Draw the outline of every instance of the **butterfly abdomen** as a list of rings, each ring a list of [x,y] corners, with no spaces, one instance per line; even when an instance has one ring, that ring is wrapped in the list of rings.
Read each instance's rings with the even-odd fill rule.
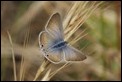
[[[57,48],[57,49],[65,47],[67,43],[66,41],[62,41],[57,43],[51,48],[55,48],[53,49]]]

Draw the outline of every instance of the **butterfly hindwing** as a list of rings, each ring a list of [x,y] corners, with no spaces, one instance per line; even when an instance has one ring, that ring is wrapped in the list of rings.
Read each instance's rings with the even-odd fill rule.
[[[40,44],[42,54],[50,61],[56,64],[57,63],[61,62],[61,61],[63,57],[63,52],[60,50],[55,49],[51,48],[54,44],[55,43],[53,43],[55,39],[49,34],[47,33],[49,32],[43,31],[39,34],[39,46]]]
[[[58,50],[50,50],[45,54],[47,55],[45,55],[48,60],[56,64],[62,62],[63,57],[64,55],[62,51]]]
[[[64,50],[63,48],[63,50],[65,57],[64,59],[67,61],[81,61],[87,58],[86,57],[81,51],[80,51],[69,45],[68,44]]]
[[[52,41],[54,41],[54,38],[50,35],[48,35],[50,34],[45,31],[42,31],[39,35],[39,44],[40,48],[46,49],[47,48],[51,46],[52,44],[51,45]]]

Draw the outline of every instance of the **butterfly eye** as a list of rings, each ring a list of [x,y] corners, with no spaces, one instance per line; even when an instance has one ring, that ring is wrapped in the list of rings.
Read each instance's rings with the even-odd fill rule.
[[[49,56],[48,54],[47,56]]]
[[[42,45],[41,45],[42,47],[44,46]]]

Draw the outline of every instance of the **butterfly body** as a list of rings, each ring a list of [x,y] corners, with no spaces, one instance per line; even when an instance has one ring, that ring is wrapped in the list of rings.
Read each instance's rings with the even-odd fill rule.
[[[51,62],[55,64],[57,64],[65,61],[66,62],[77,61],[81,61],[87,58],[86,57],[82,52],[81,52],[75,48],[73,47],[69,44],[68,43],[67,41],[64,41],[64,35],[62,23],[60,16],[60,14],[58,13],[56,13],[52,15],[50,19],[49,19],[47,24],[45,28],[45,31],[42,31],[39,35],[39,45],[41,49],[42,54]]]
[[[67,44],[67,42],[66,41],[62,41],[57,43],[53,46],[52,47],[53,49],[57,49],[55,48],[60,49],[61,49],[65,47]]]

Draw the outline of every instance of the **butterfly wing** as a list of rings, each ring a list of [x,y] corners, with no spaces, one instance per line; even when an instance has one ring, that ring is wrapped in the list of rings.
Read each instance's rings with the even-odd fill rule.
[[[64,57],[65,61],[81,61],[87,58],[86,57],[82,52],[81,52],[73,47],[69,45],[67,45],[65,49],[63,51],[65,55],[65,59]]]
[[[52,50],[48,51],[46,54],[45,52],[45,57],[51,62],[55,64],[57,64],[61,62],[62,62],[63,56],[64,55],[62,51],[60,50]]]
[[[56,13],[52,15],[49,20],[45,28],[46,31],[56,39],[64,40],[63,39],[63,35],[64,37],[63,32],[63,30],[62,21],[59,13]]]
[[[61,50],[54,50],[51,48],[50,47],[54,45],[53,41],[55,40],[48,32],[44,31],[42,31],[39,35],[39,45],[41,49],[42,54],[51,62],[56,64],[57,63],[61,62],[61,61],[63,58],[63,54]]]
[[[53,37],[49,35],[50,34],[45,31],[41,31],[43,32],[40,32],[39,37],[39,44],[40,48],[45,49],[46,49],[52,45],[52,41],[55,39]]]

